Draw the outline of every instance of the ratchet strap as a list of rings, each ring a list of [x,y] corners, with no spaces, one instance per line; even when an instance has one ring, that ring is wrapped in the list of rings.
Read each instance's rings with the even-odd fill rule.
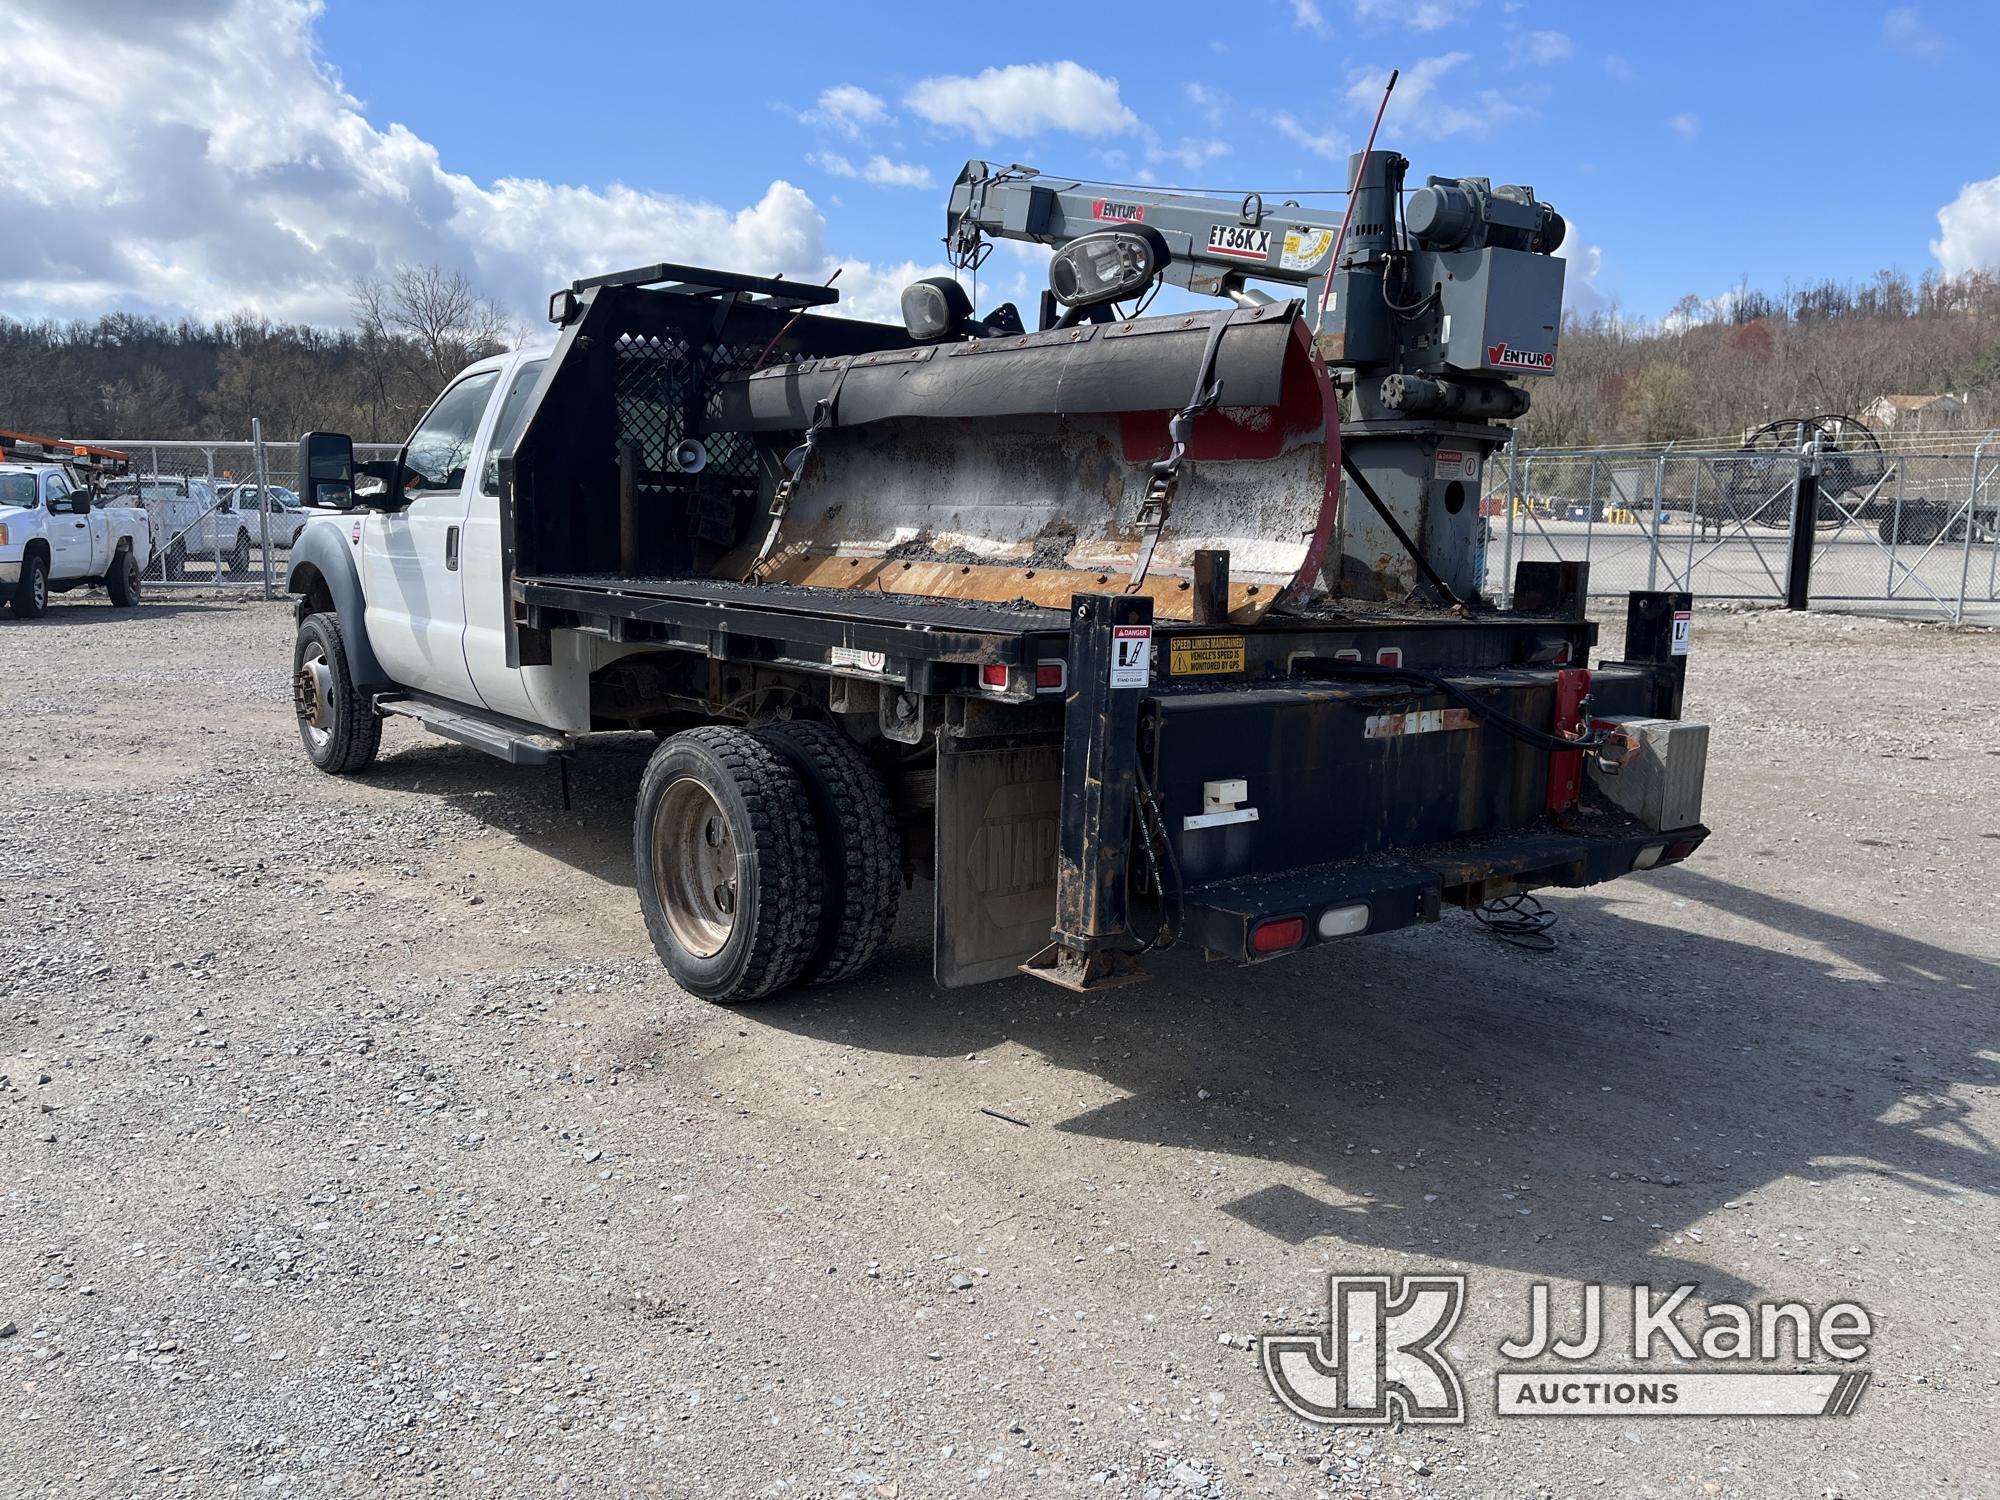
[[[1222,387],[1220,381],[1211,379],[1223,333],[1231,322],[1233,308],[1214,313],[1189,402],[1169,420],[1168,430],[1172,445],[1168,455],[1152,464],[1150,479],[1136,519],[1142,543],[1126,588],[1127,593],[1137,592],[1144,583],[1177,488],[1180,468],[1191,439],[1195,418],[1219,404]]]
[[[837,402],[848,371],[852,368],[853,358],[849,356],[837,373],[832,390],[815,403],[813,415],[800,443],[786,454],[782,462],[784,476],[776,486],[769,506],[770,526],[756,556],[745,575],[744,582],[753,581],[775,552],[798,480],[815,452],[818,439],[825,430],[837,425]]]

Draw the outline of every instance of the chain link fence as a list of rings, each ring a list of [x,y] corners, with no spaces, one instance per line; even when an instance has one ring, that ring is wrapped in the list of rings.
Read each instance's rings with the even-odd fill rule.
[[[129,454],[131,473],[97,483],[102,503],[140,505],[148,512],[153,549],[143,576],[145,586],[213,593],[260,591],[266,598],[283,591],[291,544],[316,511],[302,505],[297,478],[297,445],[264,440],[258,430],[246,441],[111,439],[100,444]],[[395,456],[396,444],[355,444],[357,460]]]
[[[1702,598],[1786,602],[1798,547],[1806,547],[1808,603],[1923,618],[2000,624],[2000,441],[1990,436],[1959,451],[1757,451],[1500,449],[1491,456],[1486,472],[1487,594],[1506,601],[1516,563],[1524,559],[1588,562],[1590,592],[1616,596],[1632,589],[1687,590]],[[1794,529],[1804,485],[1810,524]]]

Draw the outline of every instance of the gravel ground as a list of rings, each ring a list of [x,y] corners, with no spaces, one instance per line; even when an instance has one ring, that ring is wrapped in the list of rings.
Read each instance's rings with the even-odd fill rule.
[[[1955,1496],[2000,1494],[1994,863],[2000,852],[2000,636],[1847,619],[1705,612],[1698,621],[1688,713],[1714,721],[1709,846],[1688,866],[1552,898],[1562,945],[1550,956],[1500,945],[1465,918],[1243,973],[1166,954],[1153,982],[1087,1002],[1025,979],[948,995],[929,987],[921,891],[887,960],[851,985],[727,1012],[678,993],[652,957],[629,885],[628,814],[648,743],[620,736],[577,762],[570,813],[550,772],[509,768],[392,721],[376,771],[346,783],[316,775],[299,752],[286,693],[291,617],[281,606],[159,602],[130,617],[80,597],[36,623],[0,622],[0,756],[13,813],[0,836],[0,917],[12,939],[0,1015],[0,1482],[6,1494],[840,1495]],[[1524,1328],[1529,1284],[1551,1282],[1560,1309],[1589,1281],[1865,1304],[1875,1316],[1870,1389],[1846,1420],[1495,1418],[1495,1345]],[[1470,1303],[1450,1346],[1473,1405],[1464,1428],[1320,1429],[1286,1415],[1260,1380],[1255,1338],[1324,1321],[1324,1271],[1465,1271]]]

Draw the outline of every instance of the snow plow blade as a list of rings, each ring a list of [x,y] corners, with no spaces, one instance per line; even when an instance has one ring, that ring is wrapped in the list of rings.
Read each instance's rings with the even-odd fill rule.
[[[801,362],[718,382],[707,429],[756,434],[765,453],[763,499],[772,500],[782,471],[776,461],[826,406],[809,455],[800,465],[773,548],[760,564],[762,525],[714,569],[717,576],[1065,609],[1073,593],[1123,589],[1152,597],[1157,619],[1193,619],[1195,553],[1212,549],[1229,553],[1229,620],[1248,624],[1282,601],[1300,601],[1314,590],[1335,529],[1339,437],[1330,384],[1294,302],[1227,312],[1175,315]],[[1169,418],[1192,401],[1205,373],[1220,387],[1216,405],[1197,416],[1149,564],[1135,583],[1147,537],[1141,516],[1156,462],[1170,453]],[[1203,370],[1214,333],[1213,368]]]

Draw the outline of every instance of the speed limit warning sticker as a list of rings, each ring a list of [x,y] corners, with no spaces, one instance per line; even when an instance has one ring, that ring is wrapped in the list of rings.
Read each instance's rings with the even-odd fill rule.
[[[1675,656],[1685,656],[1689,654],[1691,637],[1692,617],[1691,611],[1684,610],[1674,612],[1670,649],[1671,654]]]
[[[1152,627],[1148,625],[1113,626],[1113,646],[1109,674],[1109,687],[1116,689],[1148,686],[1152,639]]]

